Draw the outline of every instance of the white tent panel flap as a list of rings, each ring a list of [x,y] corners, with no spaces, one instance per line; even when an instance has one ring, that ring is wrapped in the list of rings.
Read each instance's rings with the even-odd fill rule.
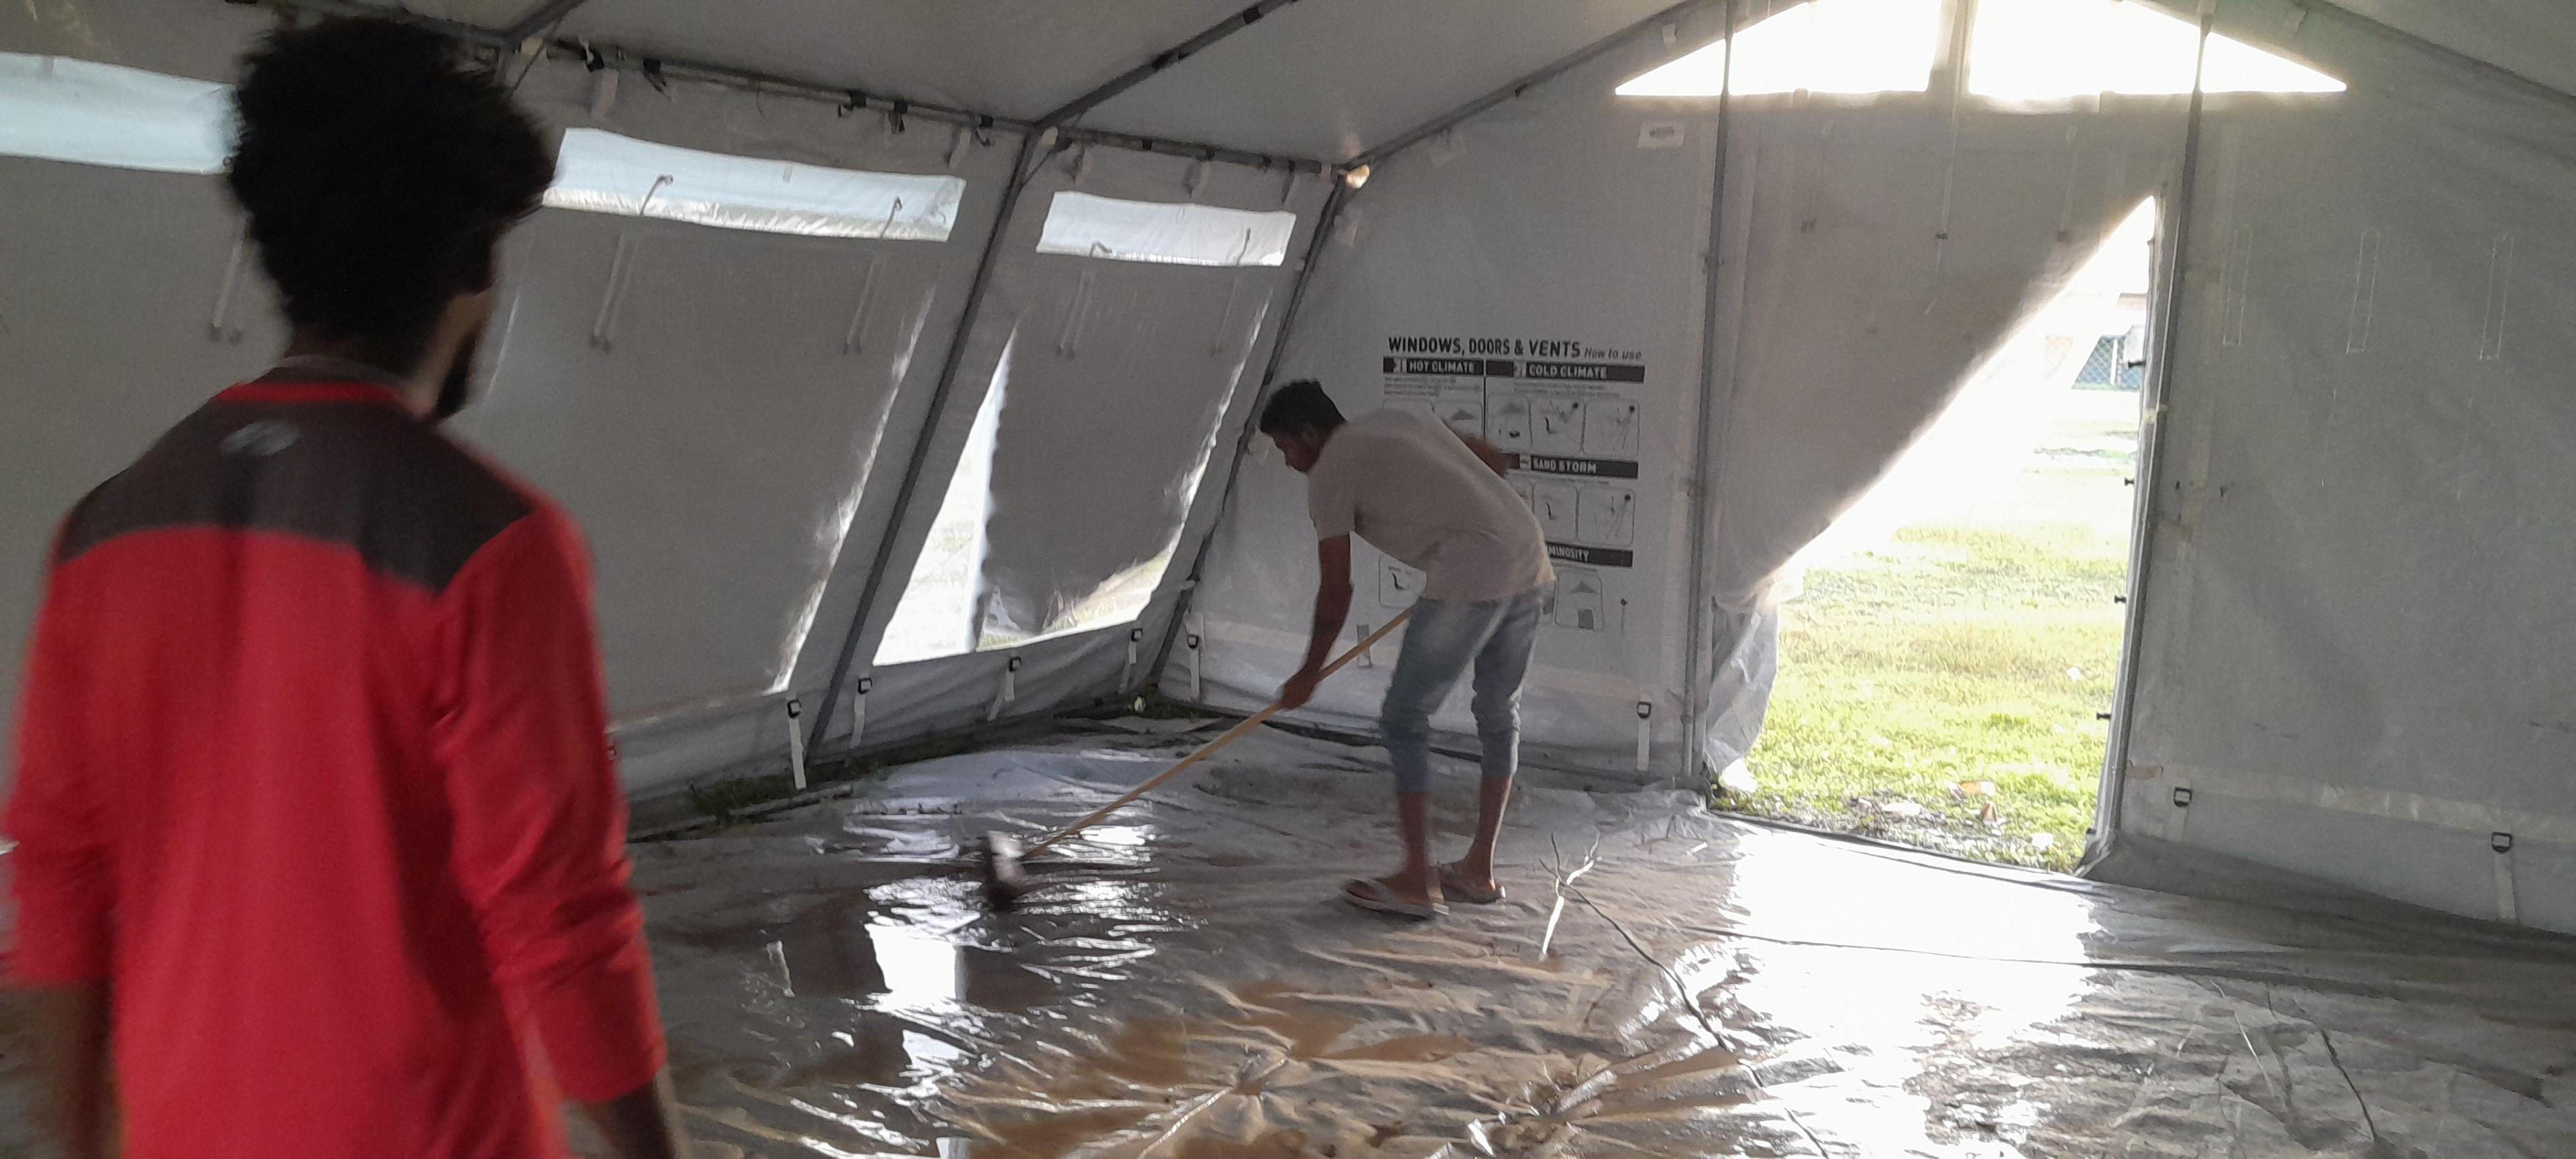
[[[2576,419],[2562,369],[2576,354],[2576,253],[2564,225],[2576,215],[2576,102],[2465,65],[2356,22],[2322,15],[2304,22],[2299,47],[2352,81],[2347,97],[2325,108],[2244,99],[2209,114],[2191,220],[2138,649],[2137,705],[2109,874],[2157,884],[2159,847],[2216,852],[2443,909],[2566,930],[2576,927],[2576,823],[2566,773],[2576,762],[2576,666],[2559,636],[2576,561]],[[2262,28],[2267,12],[2244,4],[2233,15]]]
[[[989,547],[982,566],[987,601],[980,634],[987,646],[1124,623],[1139,612],[1172,558],[1184,516],[1278,279],[1273,270],[1174,268],[1067,258],[1030,263],[996,291],[999,307],[1016,311],[1019,323],[994,453]]]
[[[1146,679],[1151,649],[1126,662],[1138,632],[1157,641],[1183,567],[1172,564],[1195,521],[1194,501],[1217,444],[1228,446],[1253,392],[1247,384],[1270,344],[1294,270],[1265,239],[1276,214],[1295,219],[1285,252],[1302,252],[1326,186],[1317,175],[1113,149],[1075,147],[1042,157],[1004,231],[986,295],[962,340],[967,343],[915,504],[900,532],[891,575],[855,647],[856,668],[871,684],[868,735],[878,738],[1079,703]],[[1061,193],[1120,202],[1120,221],[1159,207],[1179,222],[1233,221],[1233,229],[1126,230],[1127,247],[1095,256],[1040,252]],[[819,630],[798,680],[803,688],[826,682],[832,658]],[[1078,196],[1062,212],[1088,212]],[[943,699],[922,692],[967,689]],[[923,713],[894,713],[909,702]]]
[[[824,618],[850,543],[873,544],[890,519],[879,469],[917,434],[923,408],[898,402],[926,392],[959,311],[1016,142],[957,140],[946,129],[885,133],[811,102],[763,102],[708,86],[682,84],[646,99],[602,100],[598,75],[552,61],[521,86],[521,97],[558,124],[614,132],[627,139],[723,154],[740,173],[779,172],[801,196],[850,198],[853,209],[905,224],[867,236],[805,236],[831,205],[818,200],[789,215],[718,203],[727,184],[702,182],[684,196],[698,220],[665,220],[652,205],[680,182],[636,169],[627,188],[588,190],[600,174],[573,167],[593,201],[631,207],[621,214],[549,207],[512,237],[488,360],[486,396],[459,429],[566,504],[589,535],[595,559],[602,647],[630,785],[647,785],[783,748],[795,665],[810,643],[838,641],[837,626]],[[908,206],[882,191],[946,196],[962,181],[961,203]]]
[[[598,557],[600,615],[614,710],[624,718],[762,696],[782,689],[879,448],[892,395],[920,342],[944,254],[935,245],[793,238],[548,209],[518,236],[519,267],[499,364],[469,432],[575,511]]]

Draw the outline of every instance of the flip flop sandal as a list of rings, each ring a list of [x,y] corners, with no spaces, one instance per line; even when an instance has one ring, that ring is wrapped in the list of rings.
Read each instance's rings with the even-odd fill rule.
[[[1444,896],[1469,904],[1488,905],[1497,903],[1504,899],[1505,891],[1498,883],[1490,890],[1479,889],[1461,876],[1455,863],[1441,865],[1438,870]]]
[[[1439,903],[1421,903],[1408,901],[1398,896],[1381,880],[1361,878],[1347,882],[1343,890],[1344,900],[1359,908],[1376,912],[1416,919],[1428,919],[1446,915],[1446,906]]]

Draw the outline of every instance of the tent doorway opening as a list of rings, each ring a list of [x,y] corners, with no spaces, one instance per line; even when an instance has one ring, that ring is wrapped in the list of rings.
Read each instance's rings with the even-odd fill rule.
[[[1988,860],[2067,870],[2081,857],[2094,817],[2125,631],[2141,399],[2157,215],[2147,200],[1977,369],[1945,412],[1870,491],[1793,561],[1778,590],[1782,620],[1778,677],[1762,737],[1746,761],[1757,787],[1720,791],[1731,809]]]

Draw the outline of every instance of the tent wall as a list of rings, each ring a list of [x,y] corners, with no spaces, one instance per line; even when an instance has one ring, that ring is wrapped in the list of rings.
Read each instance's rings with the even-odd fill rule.
[[[26,628],[38,607],[46,550],[58,520],[87,490],[122,467],[217,385],[260,372],[282,343],[268,292],[255,273],[239,269],[239,222],[216,177],[142,172],[15,158],[0,158],[0,354],[0,461],[7,464],[0,492],[0,663],[1,719],[15,720]],[[222,329],[213,323],[228,282],[238,286]]]
[[[795,661],[817,637],[831,641],[847,543],[872,544],[893,519],[878,467],[894,463],[926,418],[922,401],[959,314],[1017,142],[1005,136],[984,144],[931,124],[896,134],[879,116],[844,117],[814,102],[761,103],[705,86],[631,87],[594,118],[595,77],[560,62],[522,84],[521,97],[550,120],[696,148],[894,173],[954,173],[968,182],[956,229],[945,242],[802,237],[556,209],[543,210],[511,239],[484,397],[461,430],[567,504],[585,527],[597,558],[603,647],[631,783],[659,780],[663,762],[636,737],[677,723],[703,727],[731,715],[780,713]],[[756,736],[761,748],[784,747],[784,721]],[[688,758],[672,772],[704,767]]]
[[[955,469],[989,389],[1001,382],[986,550],[977,567],[979,594],[989,597],[979,636],[994,648],[878,668],[871,664],[941,505],[945,486],[923,488],[899,534],[888,583],[854,645],[857,674],[843,696],[869,681],[868,703],[835,714],[844,721],[864,714],[869,741],[1094,700],[1145,680],[1156,640],[1186,567],[1160,566],[1185,552],[1214,517],[1213,505],[1194,502],[1214,451],[1242,421],[1296,270],[1293,258],[1279,266],[1199,267],[1035,252],[1053,197],[1061,192],[1299,215],[1286,252],[1301,254],[1327,187],[1321,176],[1097,148],[1049,154],[1033,173],[1003,239],[988,296],[968,328],[956,387],[939,421],[925,477],[945,481]],[[1152,592],[1139,619],[1007,646],[1002,641],[1044,629],[1115,580]],[[798,685],[820,689],[828,680],[832,652],[809,648]]]
[[[1688,564],[1685,495],[1700,382],[1699,337],[1715,141],[1705,119],[1643,114],[1609,95],[1617,80],[1649,66],[1653,52],[1639,44],[1600,59],[1380,166],[1343,211],[1293,332],[1279,379],[1318,378],[1350,414],[1382,405],[1432,405],[1442,418],[1512,449],[1559,459],[1566,474],[1516,473],[1514,483],[1561,512],[1545,519],[1562,542],[1598,548],[1559,562],[1560,587],[1523,703],[1530,747],[1540,757],[1652,779],[1681,772],[1684,656],[1678,624]],[[1190,625],[1201,646],[1177,648],[1163,679],[1166,693],[1238,708],[1265,704],[1303,652],[1317,574],[1303,481],[1256,440],[1215,543]],[[1410,603],[1419,578],[1360,541],[1353,544],[1356,596],[1344,643],[1349,645]],[[1323,686],[1305,717],[1353,729],[1371,724],[1397,649],[1394,640]],[[1640,370],[1642,380],[1576,385],[1529,378],[1531,362]],[[1434,721],[1443,731],[1470,732],[1462,695]],[[1650,751],[1639,768],[1640,703]],[[1678,130],[1642,139],[1649,120]]]
[[[549,122],[707,150],[966,181],[954,231],[945,242],[800,238],[548,209],[512,240],[484,407],[459,429],[567,501],[596,542],[603,634],[630,786],[661,786],[784,750],[787,702],[843,697],[828,744],[868,744],[1091,700],[1145,681],[1197,546],[1215,536],[1165,690],[1233,708],[1265,702],[1300,650],[1314,575],[1301,481],[1269,458],[1226,462],[1276,342],[1284,377],[1320,377],[1348,407],[1420,403],[1550,463],[1515,480],[1551,518],[1565,569],[1526,706],[1537,756],[1645,780],[1695,779],[1751,744],[1771,679],[1779,569],[1874,480],[2138,197],[2189,188],[2172,334],[2156,336],[2161,385],[2139,595],[2096,872],[2159,885],[2190,857],[2236,859],[2457,911],[2576,930],[2576,817],[2565,806],[2576,676],[2547,632],[2576,556],[2576,426],[2553,368],[2572,351],[2576,103],[2551,44],[2569,18],[2538,0],[2217,0],[2218,31],[2316,63],[2352,85],[2335,99],[2217,98],[2188,126],[2179,100],[2086,100],[2044,114],[1957,103],[1950,53],[1923,94],[1712,102],[1621,101],[1613,85],[1715,37],[1724,3],[1701,4],[1390,158],[1366,153],[1393,129],[1652,9],[1638,1],[1484,23],[1433,66],[1405,40],[1463,7],[1398,20],[1354,0],[1305,0],[1088,110],[1084,125],[1376,161],[1329,237],[1294,334],[1278,334],[1300,265],[1193,267],[1036,252],[1057,192],[1295,212],[1303,255],[1327,187],[1318,175],[1018,136],[1031,119],[1242,13],[1239,3],[1168,2],[1068,24],[1060,13],[961,22],[922,0],[772,1],[721,16],[670,0],[600,0],[573,8],[556,33],[815,79],[871,75],[902,97],[1000,113],[985,131],[814,101],[535,60],[519,91]],[[12,467],[0,511],[0,697],[15,706],[17,658],[51,521],[218,384],[259,370],[281,338],[217,179],[0,158],[0,449]],[[201,0],[73,1],[0,10],[0,46],[219,80],[269,14]],[[977,651],[880,668],[871,663],[996,383],[990,492],[973,567]],[[1364,727],[1392,665],[1392,647],[1328,687],[1309,719]],[[1357,634],[1405,604],[1411,577],[1362,548]],[[420,10],[500,30],[529,4],[456,0]]]
[[[1083,308],[1079,350],[1030,350],[1013,368],[1027,392],[1007,416],[990,571],[1008,609],[1058,610],[1121,573],[1148,601],[1136,634],[1157,634],[1174,586],[1151,562],[1214,516],[1191,505],[1210,445],[1250,405],[1237,380],[1266,353],[1293,266],[1198,269],[1034,254],[1050,195],[1058,189],[1299,213],[1307,227],[1326,186],[1320,176],[1085,145],[1049,154],[1012,222],[984,312],[963,338],[964,310],[1021,138],[679,80],[659,87],[560,58],[511,63],[519,97],[553,128],[594,127],[660,144],[853,169],[962,177],[967,189],[946,241],[813,238],[548,208],[514,234],[504,255],[503,296],[482,353],[485,396],[454,429],[566,503],[588,532],[598,567],[600,628],[626,782],[635,792],[784,755],[790,699],[819,703],[880,539],[904,543],[868,631],[882,630],[1007,336],[1020,327],[1057,334],[1068,308]],[[0,159],[0,342],[8,346],[0,393],[15,421],[0,430],[11,464],[0,602],[9,654],[0,692],[14,707],[17,663],[53,519],[218,386],[264,368],[284,337],[219,179],[14,159]],[[1131,628],[1125,622],[1021,647],[875,673],[866,740],[890,741],[1003,713],[1032,713],[1103,696],[1144,675],[1128,662]],[[254,10],[177,1],[9,13],[0,46],[229,81],[242,49],[274,19]],[[894,510],[902,467],[921,438],[935,443],[917,510]],[[954,342],[967,341],[957,405],[930,414],[931,389]],[[1005,666],[1015,666],[1016,702],[994,705]],[[853,740],[847,713],[831,740]]]
[[[2181,118],[2173,101],[2046,115],[1951,109],[1946,90],[1874,100],[1738,100],[1732,108],[1711,368],[1701,366],[1719,119],[1711,101],[1640,101],[1611,95],[1617,83],[1715,37],[1722,26],[1709,10],[1662,36],[1644,35],[1381,165],[1345,211],[1346,236],[1329,248],[1281,377],[1320,377],[1348,409],[1420,402],[1425,381],[1442,382],[1441,416],[1541,460],[1542,470],[1517,474],[1563,558],[1607,544],[1583,524],[1594,494],[1636,496],[1632,568],[1568,559],[1525,705],[1530,743],[1540,758],[1651,779],[1695,779],[1741,756],[1756,735],[1775,666],[1771,582],[1782,566],[1885,471],[2027,312],[2041,304],[2166,174]],[[1235,707],[1259,704],[1297,660],[1316,575],[1301,480],[1273,461],[1249,464],[1219,536],[1192,627],[1202,647],[1177,657],[1165,689]],[[1584,445],[1515,442],[1502,408],[1513,397],[1598,408],[1604,395],[1531,388],[1526,378],[1425,379],[1404,339],[1553,337],[1643,356],[1638,482],[1552,473],[1599,469]],[[1307,716],[1338,727],[1367,727],[1389,668],[1383,661],[1328,684]],[[1362,543],[1353,639],[1410,601],[1397,570]],[[1692,591],[1707,601],[1697,667],[1689,655]],[[1460,696],[1436,721],[1462,737],[1469,727]],[[1711,496],[1706,524],[1693,529],[1687,497],[1701,487]],[[1709,461],[1693,464],[1695,422],[1708,423]],[[1551,523],[1548,507],[1570,491],[1575,517]],[[1699,583],[1688,574],[1694,538],[1707,549]]]
[[[2576,760],[2576,673],[2557,637],[2576,560],[2576,414],[2563,368],[2576,353],[2576,253],[2564,226],[2576,213],[2576,103],[2408,43],[2365,24],[2318,11],[2299,24],[2295,47],[2350,80],[2351,92],[2324,108],[2241,100],[2207,114],[2188,241],[2140,627],[2134,715],[2109,875],[2160,884],[2159,860],[2121,851],[2220,853],[2456,912],[2576,930],[2576,827],[2565,777]],[[2287,26],[2277,5],[2223,4],[2219,30],[2249,37]]]
[[[81,495],[118,469],[218,385],[262,370],[281,343],[269,289],[235,246],[242,230],[217,177],[127,170],[22,158],[0,158],[0,417],[0,639],[0,736],[13,734],[26,631],[40,600],[45,554],[57,521]],[[30,6],[0,8],[0,51],[62,54],[201,79],[229,77],[241,44],[267,24],[260,13],[193,5],[160,21],[123,8],[99,12],[94,19],[58,20]]]

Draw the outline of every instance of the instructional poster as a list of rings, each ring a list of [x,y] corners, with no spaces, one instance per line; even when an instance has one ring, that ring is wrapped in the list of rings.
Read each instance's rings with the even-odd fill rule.
[[[1647,370],[1641,351],[1567,340],[1391,336],[1381,363],[1386,404],[1427,406],[1446,423],[1521,458],[1511,484],[1538,518],[1559,575],[1550,611],[1551,622],[1564,630],[1623,633],[1637,559],[1638,501]],[[1379,589],[1382,604],[1410,603],[1421,582],[1418,572],[1385,559]]]

